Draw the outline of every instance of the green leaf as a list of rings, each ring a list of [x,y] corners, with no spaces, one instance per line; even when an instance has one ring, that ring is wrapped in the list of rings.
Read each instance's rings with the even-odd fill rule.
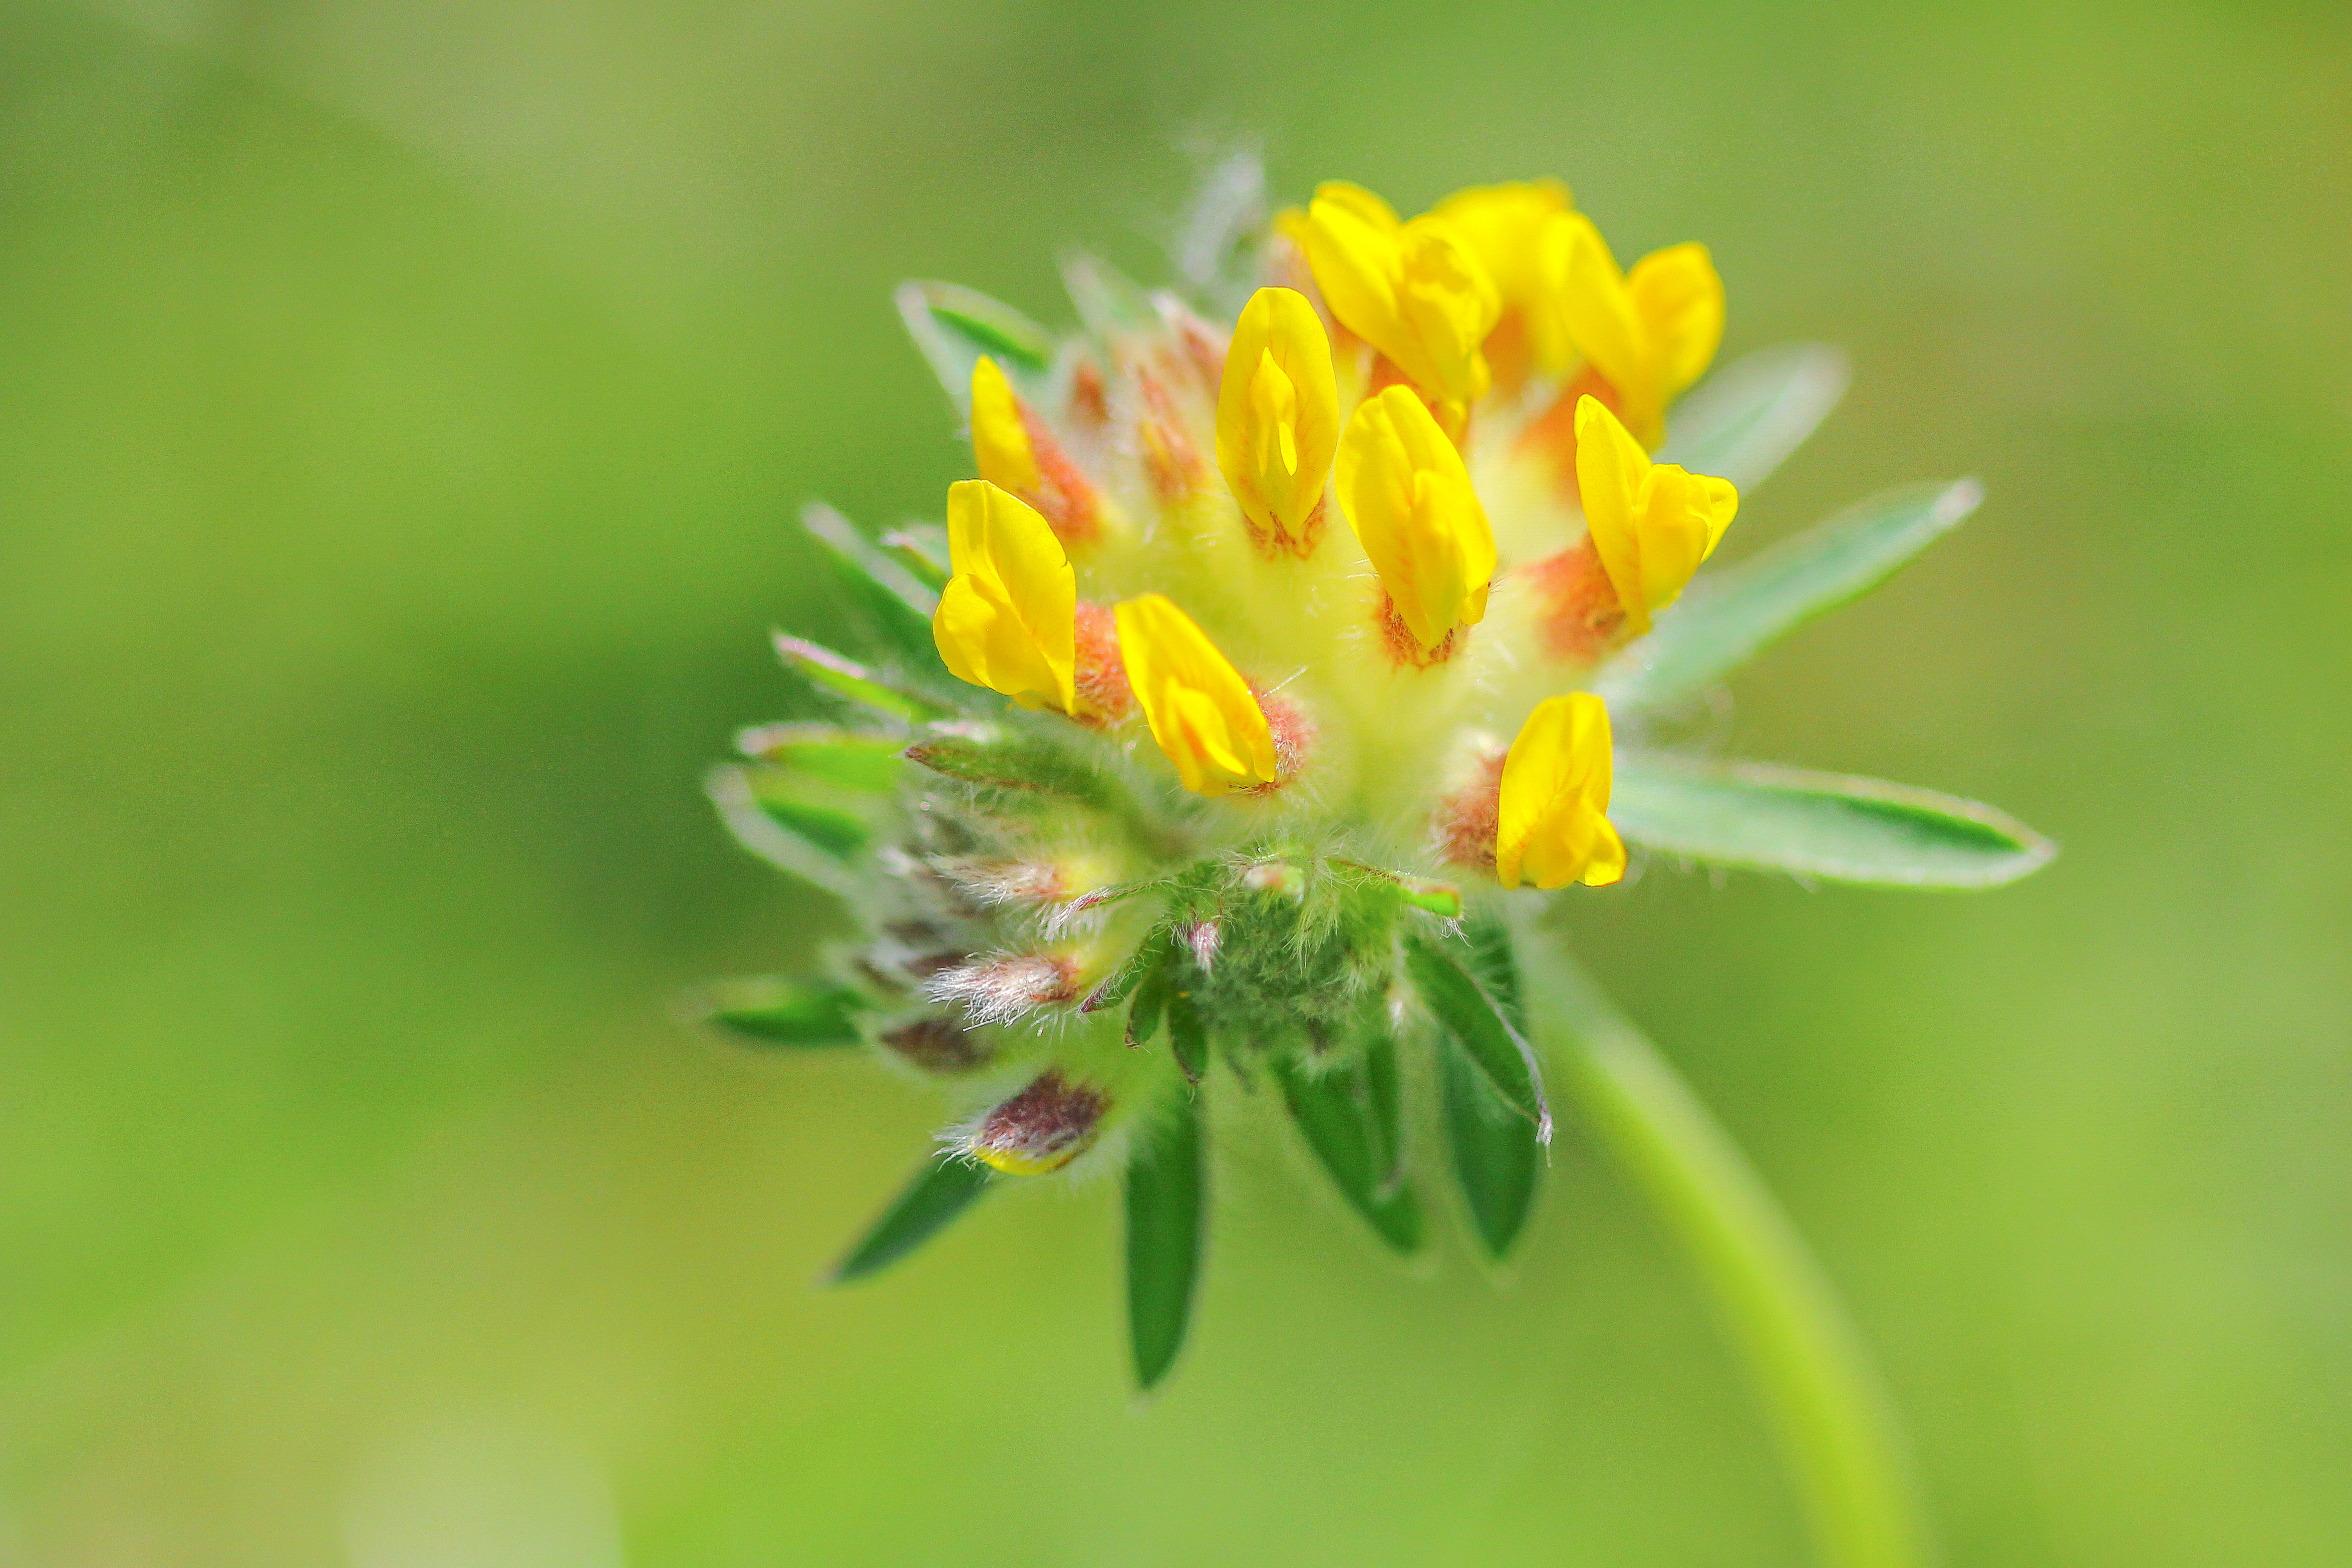
[[[1998,886],[2035,871],[2056,853],[2053,843],[1991,807],[1928,791],[1868,779],[1748,763],[1706,764],[1641,752],[1618,757],[1609,817],[1627,841],[1706,862],[1767,870],[1837,882],[1914,888],[1973,889]]]
[[[1408,972],[1417,990],[1441,1026],[1462,1049],[1467,1060],[1499,1097],[1532,1124],[1539,1143],[1549,1141],[1550,1118],[1533,1051],[1476,979],[1432,938],[1418,936],[1409,939],[1406,955]]]
[[[1210,1040],[1206,1027],[1191,991],[1172,984],[1172,976],[1164,1004],[1171,1051],[1189,1082],[1198,1084],[1205,1073],[1209,1062]]]
[[[1544,1159],[1533,1123],[1496,1094],[1451,1033],[1441,1031],[1437,1045],[1444,1125],[1454,1171],[1475,1229],[1489,1254],[1498,1260],[1507,1255],[1530,1213]]]
[[[939,657],[930,622],[939,597],[869,541],[840,512],[820,503],[812,503],[802,511],[802,526],[824,554],[846,596],[885,645],[928,673],[944,678],[947,674]]]
[[[993,1174],[987,1166],[951,1155],[928,1161],[888,1207],[832,1271],[832,1282],[846,1283],[877,1272],[915,1249],[963,1211],[990,1186]]]
[[[1600,673],[1593,688],[1613,709],[1664,704],[1694,695],[1714,685],[1787,632],[1868,591],[1969,515],[1982,497],[1974,480],[1904,488],[1877,496],[1694,587],[1640,639]]]
[[[823,852],[845,863],[852,862],[872,843],[873,834],[867,823],[853,813],[836,808],[762,793],[755,784],[754,791],[760,810],[780,826],[797,835]]]
[[[1377,1051],[1388,1052],[1388,1068],[1377,1073],[1363,1061],[1353,1061],[1314,1076],[1291,1056],[1277,1056],[1274,1065],[1289,1111],[1308,1145],[1347,1199],[1387,1244],[1408,1255],[1420,1248],[1423,1230],[1418,1202],[1395,1156],[1400,1147],[1392,1044],[1382,1038],[1365,1051],[1368,1060]]]
[[[918,690],[911,683],[868,667],[812,642],[779,632],[773,638],[781,660],[824,692],[903,723],[917,724],[949,716],[950,710],[941,702]]]
[[[1053,335],[1017,310],[976,291],[948,283],[918,281],[902,284],[896,297],[902,319],[916,344],[961,413],[969,417],[970,383],[974,364],[982,355],[996,359],[1009,375],[1044,371],[1054,352]]]
[[[1207,1218],[1203,1151],[1199,1106],[1190,1094],[1180,1096],[1155,1118],[1139,1140],[1126,1172],[1128,1291],[1131,1342],[1137,1383],[1146,1391],[1160,1382],[1176,1360],[1185,1338],[1205,1249]]]
[[[860,880],[831,855],[820,851],[806,839],[781,825],[765,807],[754,781],[754,770],[739,767],[719,767],[708,775],[707,792],[730,832],[745,849],[771,863],[845,900],[854,916],[863,910],[857,899]]]
[[[737,736],[737,747],[747,756],[854,790],[886,795],[896,792],[904,765],[899,757],[905,744],[901,737],[869,735],[823,725],[781,724],[745,729]]]
[[[1124,1033],[1124,1043],[1130,1048],[1140,1048],[1148,1044],[1157,1031],[1169,1002],[1171,987],[1170,965],[1163,962],[1152,967],[1136,988]]]
[[[994,732],[986,736],[946,735],[928,737],[905,749],[905,757],[936,772],[968,782],[1013,790],[1055,796],[1090,805],[1107,805],[1111,792],[1103,776],[1085,760],[1038,737]]]
[[[1675,409],[1657,461],[1680,465],[1690,472],[1727,478],[1744,492],[1759,485],[1832,411],[1849,384],[1850,368],[1843,353],[1825,346],[1797,343],[1749,355],[1711,376]]]
[[[1172,950],[1173,937],[1171,928],[1163,924],[1145,937],[1081,1000],[1080,1013],[1090,1013],[1115,1006],[1137,992],[1164,964]],[[1131,1036],[1129,1044],[1140,1043]]]
[[[951,556],[944,530],[936,525],[909,524],[885,533],[878,540],[879,549],[935,594],[943,590],[951,576]]]
[[[705,1019],[751,1041],[799,1048],[835,1048],[858,1044],[862,1038],[856,1016],[872,1005],[856,988],[832,982],[772,979],[732,984],[706,1013]]]

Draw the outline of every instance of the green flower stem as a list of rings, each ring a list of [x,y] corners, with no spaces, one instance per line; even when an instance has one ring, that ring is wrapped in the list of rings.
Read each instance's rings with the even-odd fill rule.
[[[1702,1277],[1748,1370],[1801,1498],[1821,1559],[1829,1568],[1916,1568],[1930,1559],[1927,1533],[1891,1408],[1826,1279],[1748,1160],[1657,1050],[1562,951],[1558,937],[1539,927],[1540,906],[1513,909],[1530,1024],[1565,1080],[1559,1085],[1684,1247]]]

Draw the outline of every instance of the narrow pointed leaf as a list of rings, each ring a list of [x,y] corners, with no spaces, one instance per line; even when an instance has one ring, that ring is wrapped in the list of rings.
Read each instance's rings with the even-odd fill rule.
[[[1171,984],[1166,994],[1164,1008],[1172,1053],[1189,1082],[1199,1083],[1207,1070],[1210,1053],[1210,1038],[1191,990]]]
[[[803,529],[817,543],[851,605],[859,612],[883,646],[919,667],[943,676],[930,624],[939,597],[861,534],[841,513],[816,502],[803,509]]]
[[[1400,1145],[1392,1098],[1385,1105],[1374,1091],[1371,1074],[1360,1062],[1312,1077],[1297,1061],[1279,1056],[1274,1064],[1288,1109],[1307,1142],[1343,1195],[1383,1240],[1399,1252],[1411,1254],[1423,1244],[1423,1220],[1417,1198],[1390,1155]]]
[[[862,664],[817,643],[780,632],[773,639],[781,660],[824,692],[901,723],[917,724],[946,716],[951,711],[945,703],[928,695],[899,676]]]
[[[1430,938],[1415,937],[1407,947],[1407,970],[1426,1006],[1496,1093],[1533,1125],[1539,1142],[1549,1142],[1550,1120],[1533,1052],[1519,1031],[1503,1016],[1482,985],[1449,953]]]
[[[1624,753],[1617,760],[1610,818],[1628,841],[1697,861],[1845,883],[1928,889],[1978,889],[2016,881],[2047,862],[2056,852],[2053,842],[1990,806],[1877,780],[1746,763],[1706,764],[1643,753]]]
[[[860,990],[833,982],[772,979],[732,984],[705,1012],[706,1020],[746,1040],[766,1044],[800,1048],[835,1048],[858,1044],[863,1038],[856,1019],[872,1004]]]
[[[974,364],[983,355],[992,358],[1017,382],[1025,373],[1042,372],[1051,361],[1054,345],[1051,334],[1015,309],[978,292],[951,284],[917,281],[902,285],[895,296],[905,326],[959,411],[968,417],[971,380]]]
[[[1981,489],[1973,480],[1889,491],[1863,503],[1712,578],[1703,578],[1642,638],[1600,673],[1594,689],[1614,708],[1660,705],[1685,698],[1714,685],[1771,643],[1805,622],[1866,592],[1968,517],[1981,501]]]
[[[1126,1174],[1128,1292],[1132,1354],[1138,1385],[1146,1391],[1160,1381],[1175,1362],[1185,1339],[1205,1250],[1208,1211],[1200,1107],[1189,1093],[1160,1113],[1139,1140]]]
[[[861,911],[853,896],[857,890],[856,880],[838,860],[816,848],[807,839],[780,824],[762,805],[749,768],[721,766],[708,776],[707,790],[722,821],[740,844],[761,859],[849,902],[853,917]]]
[[[1102,806],[1109,801],[1110,790],[1103,776],[1086,762],[1047,741],[1028,736],[1001,733],[980,735],[944,735],[926,737],[905,750],[907,758],[940,774],[972,783]]]
[[[749,728],[738,734],[737,747],[746,755],[847,789],[880,795],[895,793],[905,765],[899,757],[905,744],[900,737],[865,734],[824,725],[782,724]]]
[[[1136,988],[1124,1032],[1124,1041],[1127,1046],[1139,1049],[1148,1044],[1157,1032],[1169,1002],[1170,984],[1169,966],[1162,962],[1149,971]]]
[[[944,531],[936,525],[908,525],[885,533],[877,542],[882,551],[936,595],[944,589],[951,575],[951,558]]]
[[[845,1283],[876,1273],[915,1249],[960,1215],[990,1186],[993,1174],[988,1166],[953,1155],[927,1162],[887,1208],[834,1270],[831,1278],[835,1283]]]
[[[1498,1260],[1507,1255],[1530,1214],[1544,1157],[1533,1123],[1497,1095],[1451,1035],[1441,1033],[1437,1045],[1444,1127],[1454,1176],[1475,1229],[1488,1254]]]
[[[1769,350],[1746,357],[1711,376],[1675,410],[1658,461],[1680,465],[1691,472],[1727,478],[1744,492],[1759,485],[1832,412],[1850,382],[1850,365],[1842,351],[1822,345],[1797,344]]]
[[[1078,1009],[1085,1014],[1117,1006],[1131,995],[1137,995],[1166,963],[1173,949],[1172,929],[1164,925],[1155,929],[1087,994]],[[1130,1033],[1129,1044],[1139,1043]]]

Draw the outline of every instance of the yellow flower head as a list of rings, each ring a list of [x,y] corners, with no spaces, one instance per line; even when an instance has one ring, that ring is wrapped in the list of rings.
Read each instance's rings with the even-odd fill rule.
[[[1311,522],[1319,510],[1339,435],[1338,402],[1330,350],[1321,321],[1304,296],[1287,287],[1259,288],[1242,311],[1226,356],[1216,415],[1216,461],[1255,531],[1305,552],[1314,542]]]
[[[1581,397],[1576,412],[1577,474],[1592,546],[1624,612],[1626,632],[1637,636],[1648,632],[1654,613],[1673,602],[1718,541],[1738,509],[1738,492],[1727,480],[1690,474],[1675,465],[1654,465],[1640,443],[1598,398]]]
[[[1460,455],[1412,388],[1393,385],[1359,406],[1339,445],[1336,474],[1337,491],[1349,522],[1405,624],[1424,649],[1435,649],[1457,625],[1482,621],[1497,559],[1491,529]]]
[[[934,641],[947,668],[961,680],[1004,694],[1024,707],[1049,707],[1075,714],[1075,574],[1063,547],[1043,517],[1026,503],[986,479],[959,482],[950,489],[948,520],[951,578],[942,591],[933,620]]]
[[[970,419],[972,444],[980,477],[1005,490],[1023,495],[1035,494],[1042,486],[1042,475],[1014,394],[1000,365],[984,355],[974,363],[971,385]]]
[[[1176,768],[1185,788],[1204,796],[1221,796],[1239,788],[1275,782],[1278,760],[1272,734],[1264,712],[1235,669],[1188,615],[1162,594],[1149,593],[1115,606],[1119,647],[1129,682],[1156,741]]]
[[[1653,253],[1638,262],[1629,275],[1622,274],[1604,240],[1583,214],[1570,214],[1576,235],[1570,256],[1565,310],[1567,329],[1577,349],[1617,392],[1624,419],[1645,449],[1654,450],[1664,440],[1664,413],[1669,402],[1705,371],[1719,343],[1724,323],[1724,289],[1705,246],[1687,243]]]
[[[1334,181],[1319,186],[1303,227],[1305,246],[1318,285],[1337,319],[1371,344],[1431,394],[1464,405],[1486,392],[1491,375],[1479,348],[1501,314],[1501,299],[1485,269],[1446,223],[1426,215],[1405,225],[1380,197],[1353,184]]]
[[[1517,888],[1524,881],[1548,891],[1577,882],[1597,888],[1621,878],[1627,862],[1622,843],[1605,816],[1612,787],[1612,745],[1608,714],[1600,697],[1578,692],[1548,699],[1536,706],[1508,751],[1501,775],[1495,855],[1496,876],[1505,888]]]
[[[1578,238],[1567,187],[1553,179],[1466,188],[1438,204],[1430,215],[1449,226],[1493,279],[1507,319],[1516,319],[1528,368],[1544,375],[1559,376],[1569,369],[1574,351],[1566,315],[1570,256]],[[1488,344],[1490,359],[1502,353],[1498,343]]]

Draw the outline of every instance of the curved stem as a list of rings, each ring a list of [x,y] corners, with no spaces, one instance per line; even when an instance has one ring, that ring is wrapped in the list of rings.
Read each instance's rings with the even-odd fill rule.
[[[1539,926],[1540,905],[1512,910],[1528,1019],[1567,1080],[1559,1085],[1682,1245],[1702,1277],[1746,1364],[1801,1498],[1820,1558],[1829,1568],[1916,1568],[1930,1558],[1928,1539],[1892,1410],[1832,1290],[1791,1224],[1738,1149],[1657,1050]]]

